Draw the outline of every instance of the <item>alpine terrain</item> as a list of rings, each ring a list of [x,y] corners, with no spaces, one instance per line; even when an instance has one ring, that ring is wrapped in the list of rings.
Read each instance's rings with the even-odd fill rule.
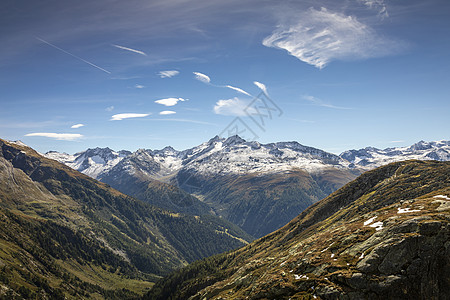
[[[125,195],[96,180],[53,160],[44,157],[23,144],[0,140],[0,298],[78,299],[83,298],[134,298],[150,287],[157,279],[171,271],[199,259],[233,249],[248,243],[252,238],[235,225],[211,215],[197,216],[184,215],[161,209]],[[160,186],[154,193],[153,197],[177,197],[181,192],[174,187],[167,190]]]
[[[50,152],[45,155],[64,163],[71,167],[108,184],[124,193],[168,210],[194,215],[212,214],[218,215],[240,227],[253,236],[260,237],[281,227],[310,205],[325,197],[355,178],[363,172],[391,162],[412,159],[448,161],[450,157],[450,141],[428,142],[421,141],[409,147],[391,148],[381,150],[371,147],[359,150],[349,150],[338,156],[318,149],[302,145],[296,142],[283,142],[264,144],[254,141],[249,143],[238,136],[223,138],[217,136],[196,147],[181,151],[168,147],[161,150],[150,150],[140,149],[133,153],[125,151],[116,152],[108,148],[100,148],[92,149],[72,155]],[[177,197],[153,197],[155,190],[170,189],[178,185],[184,192],[177,190]]]
[[[367,172],[322,200],[311,206],[282,228],[240,249],[203,260],[192,264],[159,281],[144,298],[149,299],[448,299],[450,286],[450,162],[424,161],[413,160],[390,164]]]
[[[246,141],[237,136],[222,138],[216,137],[196,147],[182,151],[177,151],[170,147],[159,150],[149,150],[141,149],[127,155],[125,151],[115,152],[109,149],[92,149],[72,155],[49,152],[46,156],[59,161],[88,175],[98,179],[131,196],[172,211],[198,215],[205,214],[218,215],[239,226],[251,235],[259,237],[278,229],[310,205],[323,198],[360,174],[360,170],[349,168],[350,163],[336,155],[315,148],[304,146],[296,142],[286,142],[267,144]],[[168,184],[177,186],[196,197],[181,193],[176,201],[155,202],[152,191]]]

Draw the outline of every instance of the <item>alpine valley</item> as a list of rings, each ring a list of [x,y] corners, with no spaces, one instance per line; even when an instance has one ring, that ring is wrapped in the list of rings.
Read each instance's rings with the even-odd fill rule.
[[[194,148],[178,151],[169,146],[161,150],[140,149],[133,153],[126,151],[114,151],[108,148],[97,148],[70,155],[63,153],[49,152],[44,155],[50,158],[55,159],[83,173],[106,183],[124,193],[171,211],[195,215],[202,215],[206,213],[219,216],[237,225],[254,237],[261,237],[283,226],[312,204],[325,197],[366,171],[391,162],[413,159],[450,161],[450,141],[428,142],[421,141],[409,147],[381,149],[370,147],[358,150],[349,150],[338,156],[312,147],[304,146],[296,142],[283,142],[264,144],[254,141],[248,142],[237,136],[222,138],[217,136]],[[155,191],[172,189],[174,185],[187,193],[177,191],[177,197],[155,197]]]
[[[380,150],[373,148],[346,151],[339,156],[294,142],[263,144],[245,141],[236,135],[225,139],[216,137],[192,149],[180,151],[167,147],[161,150],[114,151],[108,148],[89,149],[73,155],[51,152],[42,155],[20,142],[0,141],[0,297],[10,299],[137,299],[252,299],[446,299],[450,285],[450,179],[450,142],[420,142],[410,147]]]

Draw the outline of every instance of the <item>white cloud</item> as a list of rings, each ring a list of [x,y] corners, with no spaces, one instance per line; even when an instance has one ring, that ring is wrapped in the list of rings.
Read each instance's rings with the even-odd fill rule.
[[[187,101],[186,99],[180,98],[167,98],[163,99],[157,100],[154,102],[160,104],[167,106],[174,106],[179,102]]]
[[[324,8],[317,10],[311,7],[308,11],[298,16],[295,23],[289,23],[280,25],[272,34],[264,39],[262,43],[266,46],[286,50],[291,55],[302,61],[319,68],[323,68],[329,63],[334,60],[345,60],[364,59],[391,54],[399,49],[401,45],[397,42],[391,41],[376,34],[374,30],[368,26],[360,22],[354,17],[332,12]]]
[[[110,106],[105,109],[105,110],[109,112],[113,111],[114,110],[114,106]]]
[[[384,18],[389,16],[386,5],[384,0],[359,0],[357,1],[372,9],[373,9],[377,10],[380,17]]]
[[[163,115],[167,115],[176,114],[176,112],[174,111],[162,111],[158,114]]]
[[[214,112],[217,114],[231,116],[246,116],[248,112],[249,113],[253,113],[254,108],[247,108],[247,107],[250,104],[240,99],[236,97],[235,97],[231,99],[221,100],[217,101],[214,107]]]
[[[179,74],[180,72],[176,70],[168,70],[166,71],[161,71],[157,74],[162,78],[170,78],[175,76]]]
[[[118,45],[111,45],[117,48],[132,52],[146,56],[148,55],[145,52],[138,50],[122,46]]]
[[[254,84],[260,89],[267,95],[268,95],[267,89],[265,85],[264,84],[257,81],[254,81]]]
[[[198,72],[193,72],[193,75],[194,73],[196,79],[202,82],[206,83],[210,83],[211,80],[210,77],[202,73]]]
[[[146,88],[145,87],[145,86],[138,84],[137,85],[136,83],[135,88],[140,89]]]
[[[84,124],[74,124],[76,125],[72,125],[71,128],[74,129],[75,129],[85,126]]]
[[[114,121],[119,120],[121,120],[131,118],[137,118],[146,117],[150,115],[148,114],[130,113],[123,113],[121,114],[116,114],[112,116],[110,120]]]
[[[352,108],[342,107],[336,106],[329,103],[325,102],[322,100],[313,96],[306,95],[302,98],[310,102],[315,105],[329,108],[338,109],[350,109]]]
[[[238,92],[246,95],[251,96],[250,94],[242,89],[229,85],[226,85],[226,87],[234,90]]]
[[[37,136],[44,137],[53,138],[57,140],[61,140],[72,141],[83,137],[84,136],[80,134],[62,133],[30,133],[25,135],[26,136]]]
[[[389,143],[402,143],[406,141],[403,140],[392,140],[394,141],[389,141]]]

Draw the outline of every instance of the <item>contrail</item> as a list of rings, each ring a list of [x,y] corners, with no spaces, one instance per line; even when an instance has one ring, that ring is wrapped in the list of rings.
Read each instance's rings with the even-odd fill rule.
[[[34,37],[38,40],[48,45],[65,53],[71,56],[88,64],[106,73],[111,74],[111,72],[100,67],[86,60],[60,48],[55,45],[51,44],[51,43],[44,40],[38,37]]]
[[[144,52],[139,50],[138,50],[122,46],[113,44],[112,46],[113,46],[117,48],[132,52],[136,53],[146,56],[148,55]]]

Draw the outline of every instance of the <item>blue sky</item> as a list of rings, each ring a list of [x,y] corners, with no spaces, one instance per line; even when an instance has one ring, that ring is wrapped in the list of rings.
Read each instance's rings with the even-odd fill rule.
[[[227,1],[113,1],[6,1],[0,3],[0,102],[0,138],[20,140],[42,152],[53,150],[72,153],[96,146],[132,150],[140,148],[158,149],[168,145],[181,150],[197,145],[219,134],[225,137],[236,130],[247,139],[256,139],[263,143],[292,140],[335,153],[349,149],[373,146],[381,148],[408,145],[421,140],[449,140],[450,82],[450,2],[446,0],[411,1],[365,0],[326,1],[231,0]]]

